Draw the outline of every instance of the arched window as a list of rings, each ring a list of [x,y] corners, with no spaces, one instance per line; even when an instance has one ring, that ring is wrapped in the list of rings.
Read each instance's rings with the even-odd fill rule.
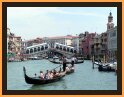
[[[41,50],[44,50],[44,46],[41,46]]]
[[[58,45],[56,45],[56,49],[59,49]]]
[[[73,53],[73,49],[72,49],[69,51]]]
[[[66,51],[66,47],[63,47],[63,50]]]
[[[60,50],[62,50],[62,46],[60,46]]]
[[[30,49],[30,53],[33,53],[33,49]]]
[[[45,45],[45,49],[48,49],[48,45]]]
[[[76,49],[75,51],[74,49],[74,53],[77,53]]]
[[[34,48],[34,52],[37,52],[37,48]]]
[[[40,51],[40,47],[38,47],[38,51]]]
[[[67,48],[68,53],[69,52],[69,48]]]
[[[29,50],[26,50],[26,54],[29,54]]]

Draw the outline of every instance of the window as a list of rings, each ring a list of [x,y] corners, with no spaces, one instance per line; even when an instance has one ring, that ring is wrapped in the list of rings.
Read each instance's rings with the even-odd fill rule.
[[[33,49],[30,49],[30,53],[33,53]]]
[[[45,45],[45,49],[49,48],[47,47],[49,46]]]
[[[45,47],[41,46],[41,50],[44,50],[44,48]]]
[[[29,54],[29,50],[26,50],[26,54]]]
[[[58,45],[56,45],[56,49],[59,49]]]
[[[110,33],[110,37],[115,37],[116,35],[116,31]]]
[[[73,49],[72,49],[69,51],[73,53]]]
[[[104,42],[107,42],[107,39],[104,39]]]
[[[62,50],[62,46],[60,46],[60,50]]]
[[[64,47],[63,50],[66,51],[66,47]]]
[[[69,48],[67,48],[68,53],[69,52]]]
[[[34,52],[38,51],[37,50],[37,48],[34,48]]]
[[[110,30],[110,25],[109,28]]]
[[[113,35],[113,37],[116,36],[116,32],[114,32]]]
[[[75,51],[74,49],[74,53],[77,53],[76,49]]]
[[[38,47],[38,51],[40,51],[40,47]]]
[[[107,36],[107,33],[104,35]]]

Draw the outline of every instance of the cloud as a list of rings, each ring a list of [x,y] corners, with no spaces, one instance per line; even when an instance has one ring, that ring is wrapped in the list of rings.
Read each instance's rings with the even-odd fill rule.
[[[87,12],[83,11],[79,12],[75,11],[69,11],[61,10],[60,7],[8,7],[7,9],[7,13],[9,16],[10,17],[16,17],[17,18],[22,16],[25,17],[29,17],[39,15],[45,15],[51,13],[66,14],[71,15],[75,15],[90,16],[103,17],[104,15],[93,12]]]
[[[88,30],[88,31],[96,28],[97,26],[100,30],[99,31],[100,33],[102,29],[102,32],[106,30],[103,29],[106,28],[106,27],[108,12],[103,8],[101,13],[101,9],[98,11],[94,9],[87,10],[87,8],[81,8],[75,7],[77,8],[55,7],[7,7],[7,25],[11,30],[11,31],[17,35],[22,36],[23,39],[29,39],[38,37],[49,36],[53,36],[60,35],[61,32],[61,35],[74,34],[74,35],[83,31]],[[106,11],[103,12],[103,9],[104,10]],[[95,26],[94,24],[95,22]],[[105,12],[107,13],[104,13]],[[72,33],[69,33],[70,32]]]

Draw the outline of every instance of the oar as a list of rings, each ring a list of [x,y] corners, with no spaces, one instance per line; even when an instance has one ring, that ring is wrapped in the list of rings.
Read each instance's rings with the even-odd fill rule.
[[[52,69],[53,70],[61,66],[61,65],[58,66]],[[50,69],[50,71],[51,71],[51,70]]]

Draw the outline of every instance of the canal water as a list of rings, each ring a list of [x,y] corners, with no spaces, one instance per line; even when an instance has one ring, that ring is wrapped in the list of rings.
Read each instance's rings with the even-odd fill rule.
[[[31,61],[17,62],[11,62],[7,63],[7,90],[117,90],[117,77],[115,74],[115,72],[99,72],[97,68],[93,69],[92,68],[92,62],[87,60],[83,61],[85,62],[80,64],[75,64],[75,72],[69,75],[67,75],[61,80],[57,82],[47,84],[43,85],[35,85],[27,84],[25,81],[23,71],[23,66],[25,66],[27,71],[27,75],[32,76],[34,76],[35,72],[38,76],[39,75],[39,71],[41,70],[45,72],[47,69],[49,70],[54,68],[60,65],[61,64],[54,64],[50,62],[47,60],[29,60]]]

